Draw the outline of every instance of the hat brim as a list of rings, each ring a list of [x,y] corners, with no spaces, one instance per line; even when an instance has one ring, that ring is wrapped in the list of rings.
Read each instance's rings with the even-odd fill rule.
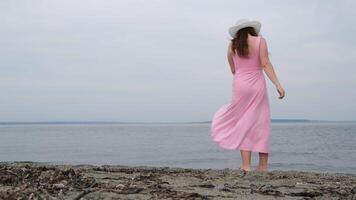
[[[254,28],[257,33],[259,33],[261,28],[261,23],[257,21],[248,21],[250,22],[246,22],[238,25],[233,26],[229,28],[229,32],[230,36],[234,38],[236,33],[241,29],[243,28],[250,27]]]

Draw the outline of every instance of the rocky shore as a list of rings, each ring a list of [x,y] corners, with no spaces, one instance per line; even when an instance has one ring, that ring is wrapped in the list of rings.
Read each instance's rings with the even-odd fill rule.
[[[41,163],[23,162],[2,162],[0,166],[0,199],[72,199],[76,200],[83,199],[183,199],[249,199],[253,200],[284,199],[356,199],[356,174],[303,172],[291,171],[245,172],[235,169],[195,169],[160,167],[134,166],[110,165],[95,166],[89,165],[54,165]]]

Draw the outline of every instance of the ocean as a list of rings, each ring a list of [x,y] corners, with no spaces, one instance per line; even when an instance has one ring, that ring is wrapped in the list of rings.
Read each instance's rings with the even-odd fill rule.
[[[211,141],[210,134],[210,123],[152,124],[91,124],[18,124],[0,125],[0,161],[24,161],[47,162],[58,164],[82,164],[105,165],[103,164],[146,166],[160,166],[211,169],[238,168],[241,164],[239,151],[223,149]],[[292,170],[326,172],[337,172],[356,173],[356,123],[341,123],[335,122],[325,123],[295,122],[281,123],[272,123],[271,143],[269,157],[269,170]],[[252,153],[252,164],[254,169],[258,162],[258,153]]]

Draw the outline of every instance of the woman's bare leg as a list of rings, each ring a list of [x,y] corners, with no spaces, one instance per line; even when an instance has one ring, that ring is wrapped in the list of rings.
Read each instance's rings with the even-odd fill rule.
[[[244,170],[249,171],[251,170],[251,151],[241,150],[240,149],[242,161],[242,166],[240,167]]]
[[[259,163],[256,170],[261,171],[267,171],[268,165],[268,153],[265,153],[259,152]]]

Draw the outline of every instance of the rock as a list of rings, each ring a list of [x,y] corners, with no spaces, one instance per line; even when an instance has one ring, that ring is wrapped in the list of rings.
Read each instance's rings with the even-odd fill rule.
[[[65,186],[63,183],[56,183],[58,184],[53,184],[54,188],[58,189],[62,189],[66,187]]]
[[[214,188],[215,186],[213,184],[209,183],[204,183],[206,184],[202,184],[198,185],[199,187],[208,188]]]
[[[356,186],[354,186],[351,191],[353,194],[356,194]]]
[[[121,184],[119,184],[114,187],[121,190],[126,187],[124,186],[126,185]]]
[[[279,196],[283,197],[284,195],[284,194],[273,186],[268,184],[269,185],[263,185],[256,189],[257,192],[262,194],[275,196]]]

